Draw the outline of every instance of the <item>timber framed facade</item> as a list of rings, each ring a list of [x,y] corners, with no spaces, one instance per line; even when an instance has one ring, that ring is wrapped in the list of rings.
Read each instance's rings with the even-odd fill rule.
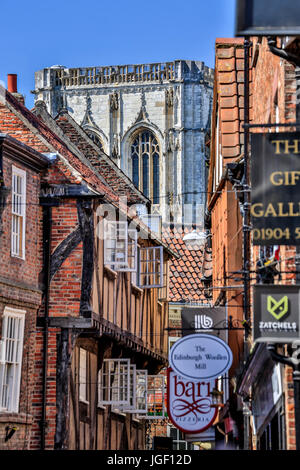
[[[43,110],[37,108],[33,114],[10,93],[5,92],[6,101],[0,108],[0,129],[28,144],[35,150],[44,154],[48,167],[43,173],[39,192],[39,231],[30,234],[38,248],[36,264],[39,269],[38,284],[42,297],[39,302],[34,335],[34,389],[30,432],[26,442],[30,449],[145,449],[145,419],[164,416],[163,382],[157,395],[152,385],[158,372],[167,365],[168,287],[168,260],[176,255],[138,217],[133,205],[150,203],[107,156],[93,160],[94,142],[74,124],[69,134]],[[107,222],[124,227],[123,237],[101,236],[101,226]],[[114,218],[110,219],[110,212],[114,212]]]

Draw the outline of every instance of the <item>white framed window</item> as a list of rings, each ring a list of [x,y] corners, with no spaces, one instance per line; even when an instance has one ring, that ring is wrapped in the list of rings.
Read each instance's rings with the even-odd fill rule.
[[[129,228],[127,221],[105,221],[104,226],[104,263],[116,271],[132,272],[136,272],[137,268],[137,247],[138,233],[135,228]]]
[[[136,365],[132,364],[130,364],[130,373],[129,371],[130,376],[129,383],[130,381],[129,396],[129,405],[125,406],[121,406],[121,411],[133,413],[136,407]]]
[[[104,359],[103,362],[102,368],[99,372],[98,381],[98,405],[112,405],[117,408],[121,406],[124,407],[130,407],[130,359]]]
[[[104,264],[111,267],[113,269],[118,270],[119,268],[123,268],[128,265],[128,225],[126,221],[108,221],[104,220]]]
[[[131,274],[131,283],[137,286],[138,286],[139,282],[140,264],[140,245],[137,244],[136,251],[136,270],[132,271]]]
[[[147,403],[147,396],[148,392],[147,388],[148,380],[148,371],[146,370],[137,370],[136,373],[136,413],[147,413],[147,408],[148,410]]]
[[[139,264],[139,287],[144,288],[162,288],[164,283],[163,262],[163,246],[157,247],[146,247],[140,248]]]
[[[167,436],[172,438],[173,442],[173,450],[199,450],[199,446],[198,446],[186,441],[185,438],[184,433],[177,428],[173,426],[168,426],[167,429]]]
[[[21,374],[23,347],[25,311],[5,307],[2,320],[2,333],[0,359],[0,411],[17,412],[19,411],[19,401]]]
[[[126,413],[132,413],[134,414],[147,413],[147,384],[148,370],[136,369],[136,365],[130,365],[130,406],[124,407],[121,409]]]
[[[136,229],[129,228],[128,231],[127,250],[128,248],[127,255],[127,264],[126,264],[119,266],[118,270],[120,271],[131,272],[136,272],[137,270],[137,249],[138,233]]]
[[[12,165],[12,210],[11,233],[11,255],[25,259],[25,239],[26,217],[26,172]]]
[[[138,414],[138,418],[143,419],[151,419],[149,420],[162,419],[168,417],[166,407],[166,376],[161,374],[156,375],[147,375],[147,412],[142,414]]]
[[[88,358],[88,352],[84,349],[83,348],[79,348],[79,397],[80,401],[88,402],[87,384],[88,382],[88,366],[87,362]]]

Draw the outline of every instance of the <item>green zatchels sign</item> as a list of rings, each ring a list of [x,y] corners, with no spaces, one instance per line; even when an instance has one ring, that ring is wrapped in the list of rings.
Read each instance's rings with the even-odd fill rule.
[[[300,133],[257,133],[251,134],[251,222],[253,229],[253,244],[258,245],[300,245]]]
[[[299,326],[300,314],[299,310],[300,294],[300,285],[289,285],[285,286],[277,285],[256,285],[254,288],[254,327],[253,329],[254,341],[261,342],[292,343],[300,339],[299,332]]]

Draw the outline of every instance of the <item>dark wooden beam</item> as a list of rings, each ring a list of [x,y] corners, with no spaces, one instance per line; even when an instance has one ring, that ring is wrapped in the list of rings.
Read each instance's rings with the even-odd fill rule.
[[[68,447],[69,408],[69,387],[70,363],[69,340],[69,330],[63,328],[60,334],[57,335],[57,361],[56,384],[56,402],[57,406],[56,425],[55,440],[54,449],[67,449]]]
[[[78,199],[77,202],[78,217],[81,236],[83,243],[82,275],[80,308],[80,314],[81,316],[90,318],[92,314],[91,299],[92,284],[94,267],[94,238],[95,234],[94,229],[93,201],[89,199]]]
[[[51,255],[51,263],[50,274],[51,280],[55,274],[59,269],[63,263],[69,256],[73,250],[77,247],[81,240],[81,231],[79,225],[75,230],[68,235],[59,245]]]

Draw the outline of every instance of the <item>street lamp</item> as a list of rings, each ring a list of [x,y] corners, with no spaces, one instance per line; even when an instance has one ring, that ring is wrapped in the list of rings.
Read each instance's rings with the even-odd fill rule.
[[[224,407],[223,398],[223,392],[218,390],[215,386],[214,388],[210,394],[212,399],[211,407],[220,408]]]
[[[207,234],[204,232],[198,232],[194,229],[193,231],[187,234],[183,237],[183,241],[184,241],[189,250],[198,250],[202,248],[203,248],[207,238]]]

